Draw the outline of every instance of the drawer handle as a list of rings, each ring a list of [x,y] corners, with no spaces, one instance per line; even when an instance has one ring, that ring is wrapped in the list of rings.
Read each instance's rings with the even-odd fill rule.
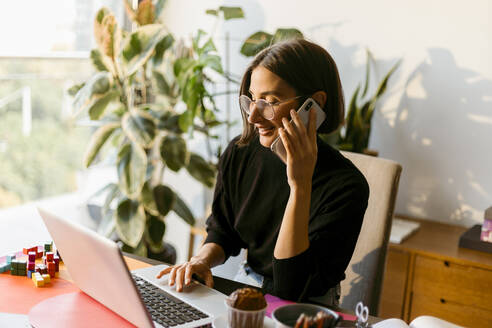
[[[443,305],[444,304],[446,303],[445,299],[441,298],[440,301]]]
[[[444,265],[447,267],[451,266],[450,265],[449,261],[444,261]]]

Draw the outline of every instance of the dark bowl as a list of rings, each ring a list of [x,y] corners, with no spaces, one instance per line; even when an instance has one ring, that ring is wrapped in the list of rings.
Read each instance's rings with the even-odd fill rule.
[[[299,316],[304,313],[306,315],[310,316],[314,316],[320,311],[322,311],[332,315],[334,319],[330,327],[335,327],[338,322],[339,322],[340,318],[339,314],[325,307],[320,306],[312,304],[299,303],[297,304],[293,304],[282,306],[278,308],[273,311],[272,317],[275,322],[277,328],[289,328],[294,327]]]

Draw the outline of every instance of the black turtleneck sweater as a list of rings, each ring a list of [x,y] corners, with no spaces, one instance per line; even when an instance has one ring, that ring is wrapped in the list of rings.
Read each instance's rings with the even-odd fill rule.
[[[212,207],[212,213],[207,221],[207,237],[204,243],[213,242],[219,244],[224,250],[226,257],[238,255],[241,248],[248,249],[247,261],[253,270],[264,276],[263,291],[289,300],[300,301],[312,296],[321,296],[345,278],[344,272],[352,256],[361,227],[369,195],[369,187],[364,177],[356,167],[336,150],[318,138],[318,158],[313,175],[309,227],[309,248],[300,254],[286,259],[276,259],[273,254],[290,191],[286,173],[286,165],[269,149],[262,146],[257,135],[247,146],[241,147],[236,145],[237,138],[230,143],[220,159],[218,174]]]

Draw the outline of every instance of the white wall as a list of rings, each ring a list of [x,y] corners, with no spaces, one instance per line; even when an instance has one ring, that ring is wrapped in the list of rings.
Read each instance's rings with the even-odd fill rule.
[[[365,47],[370,48],[377,60],[377,78],[381,77],[398,59],[403,58],[403,64],[390,81],[391,87],[386,97],[382,100],[374,118],[370,147],[379,150],[380,156],[398,161],[404,166],[396,208],[397,213],[469,226],[482,220],[484,210],[492,204],[492,5],[488,0],[454,1],[435,0],[395,1],[378,0],[324,1],[320,0],[216,1],[168,0],[163,18],[171,31],[177,35],[188,36],[199,27],[209,32],[213,29],[214,19],[204,13],[205,9],[226,5],[240,5],[245,11],[247,19],[226,22],[217,26],[219,50],[224,51],[223,33],[229,31],[231,38],[231,69],[240,76],[249,60],[239,55],[239,46],[246,37],[259,29],[272,32],[278,27],[297,27],[308,37],[326,48],[333,56],[338,64],[346,96],[349,97],[364,75]],[[236,101],[232,100],[234,111],[238,112]]]

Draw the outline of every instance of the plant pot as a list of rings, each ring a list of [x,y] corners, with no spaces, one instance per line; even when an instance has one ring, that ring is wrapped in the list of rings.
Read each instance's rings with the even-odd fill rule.
[[[149,258],[159,261],[174,265],[176,263],[177,257],[176,248],[172,245],[166,242],[163,242],[163,247],[162,251],[155,253],[151,251],[150,247],[148,247],[148,249],[147,253]]]
[[[147,252],[147,257],[152,259],[166,263],[172,265],[176,264],[177,256],[176,248],[172,245],[164,241],[162,248],[159,252],[153,252],[150,246],[146,244]],[[135,250],[122,242],[115,232],[111,237],[112,240],[116,242],[122,251],[135,254]],[[136,253],[137,255],[144,256],[146,255]]]

